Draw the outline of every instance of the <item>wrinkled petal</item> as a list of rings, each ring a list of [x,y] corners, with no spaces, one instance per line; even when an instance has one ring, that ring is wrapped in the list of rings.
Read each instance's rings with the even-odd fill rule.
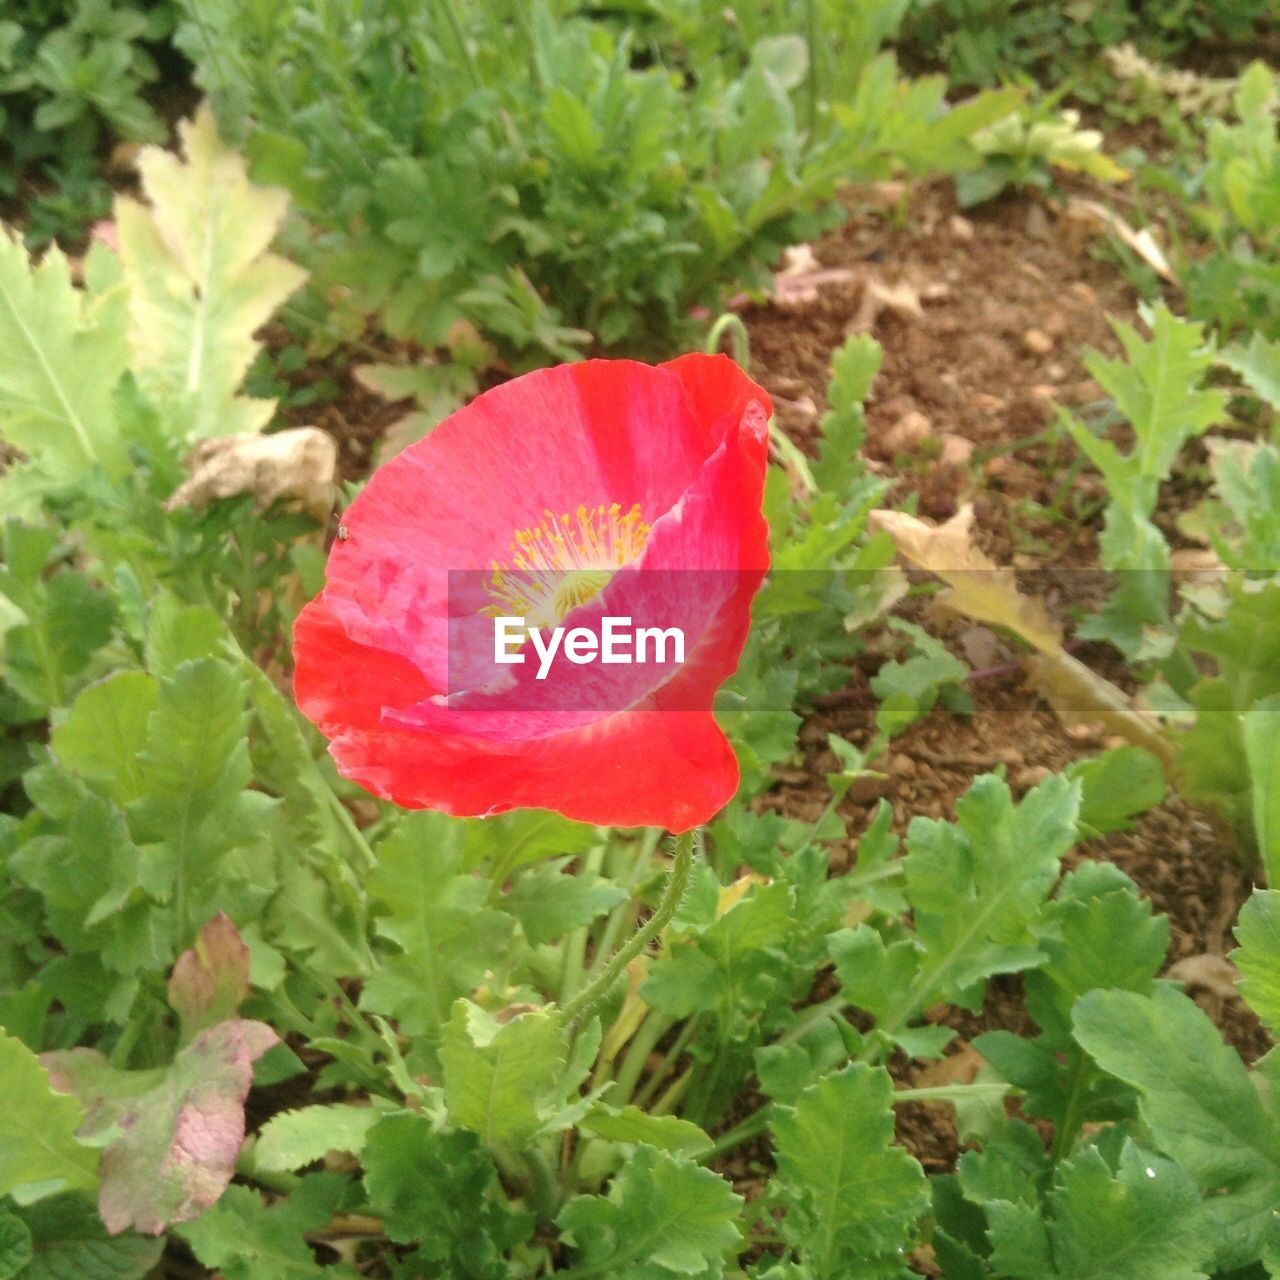
[[[535,372],[485,394],[377,472],[343,518],[350,534],[331,549],[326,589],[297,620],[295,690],[300,708],[327,734],[340,773],[396,804],[481,816],[517,807],[547,807],[585,822],[687,829],[708,819],[732,797],[738,779],[737,760],[710,712],[715,691],[735,668],[748,632],[750,601],[768,565],[767,529],[760,510],[767,456],[768,397],[726,357],[687,356],[657,368],[626,361],[594,361]],[[456,574],[506,560],[515,530],[537,526],[544,516],[615,503],[639,506],[652,528],[640,559],[617,573],[599,596],[564,618],[565,627],[598,625],[603,616],[630,616],[643,626],[680,626],[687,637],[683,664],[553,666],[544,687],[533,686],[533,666],[504,668],[505,688],[457,696],[449,686],[449,651],[469,632],[492,649],[492,619],[478,612],[487,602],[477,576]]]

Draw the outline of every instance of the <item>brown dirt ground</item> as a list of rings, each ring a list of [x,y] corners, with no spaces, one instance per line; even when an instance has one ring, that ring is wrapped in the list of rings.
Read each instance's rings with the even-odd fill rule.
[[[850,195],[851,220],[812,247],[821,268],[850,269],[855,278],[821,289],[816,298],[800,306],[754,305],[743,311],[751,337],[752,372],[774,396],[780,424],[803,448],[813,442],[834,349],[866,323],[868,286],[909,284],[920,301],[919,312],[882,306],[870,329],[886,353],[868,405],[867,455],[893,483],[890,505],[917,493],[921,515],[944,521],[965,501],[974,502],[978,544],[1001,563],[1040,571],[1023,575],[1062,617],[1092,593],[1096,576],[1072,571],[1095,565],[1100,487],[1095,477],[1070,470],[1071,447],[1042,442],[1010,451],[1007,446],[1043,431],[1053,419],[1055,403],[1081,410],[1103,398],[1081,361],[1086,347],[1114,356],[1118,347],[1105,315],[1134,320],[1137,297],[1120,274],[1091,255],[1089,238],[1041,201],[1013,196],[961,215],[947,184],[933,183],[909,191],[906,219],[886,217],[882,192]],[[955,801],[977,774],[1003,767],[1017,795],[1075,759],[1112,745],[1101,726],[1067,726],[1030,690],[1002,649],[983,677],[966,683],[976,707],[968,718],[937,708],[894,741],[883,784],[850,795],[842,807],[851,835],[846,860],[882,795],[890,801],[900,833],[913,815],[953,816]],[[1170,962],[1231,951],[1231,924],[1252,886],[1219,831],[1172,795],[1128,831],[1087,843],[1073,857],[1108,859],[1124,869],[1172,924]],[[801,734],[807,750],[803,768],[789,772],[767,802],[792,816],[817,818],[828,798],[824,774],[837,766],[825,743],[829,732],[865,746],[873,736],[876,701],[858,677],[812,712]],[[899,1109],[899,1137],[932,1170],[951,1168],[959,1149],[950,1108],[917,1104]],[[993,981],[981,1015],[948,1014],[960,1033],[947,1059],[958,1073],[965,1066],[968,1039],[986,1029],[1031,1030],[1016,978]],[[1249,1061],[1270,1047],[1253,1014],[1236,999],[1193,986],[1195,996]],[[964,622],[916,616],[964,657],[966,641],[990,641]],[[1076,655],[1114,680],[1127,678],[1104,647],[1083,646]],[[915,1084],[928,1068],[899,1061],[894,1074]],[[1063,519],[1040,520],[1028,501],[1050,506],[1057,500]]]

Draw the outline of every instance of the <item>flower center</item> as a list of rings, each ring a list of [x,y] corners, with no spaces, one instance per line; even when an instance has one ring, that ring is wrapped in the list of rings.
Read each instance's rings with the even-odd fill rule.
[[[549,510],[539,525],[517,531],[511,546],[511,564],[494,564],[488,590],[496,603],[485,610],[495,616],[520,616],[532,627],[556,626],[573,609],[594,599],[608,584],[616,570],[641,555],[652,527],[642,521],[638,503],[624,513],[619,504],[579,507],[574,515],[556,515]]]

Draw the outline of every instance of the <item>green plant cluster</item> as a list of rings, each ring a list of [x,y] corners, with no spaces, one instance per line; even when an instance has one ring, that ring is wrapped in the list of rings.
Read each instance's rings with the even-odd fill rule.
[[[37,195],[29,203],[27,233],[31,243],[39,246],[64,233],[78,236],[85,224],[109,212],[109,192],[99,173],[98,154],[105,140],[159,141],[166,131],[148,96],[158,77],[157,57],[173,59],[167,42],[172,33],[174,12],[167,0],[14,0],[0,16],[0,197],[15,197],[23,181],[33,184]]]
[[[977,164],[966,138],[1017,98],[1000,92],[948,110],[943,79],[902,80],[890,53],[878,52],[903,9],[899,0],[825,6],[812,32],[784,6],[775,18],[726,22],[717,3],[671,5],[670,21],[624,26],[568,0],[514,0],[482,5],[372,0],[353,23],[349,4],[326,0],[264,5],[237,0],[189,0],[178,39],[234,137],[243,132],[258,177],[286,185],[319,236],[304,252],[328,305],[354,331],[371,315],[389,333],[432,349],[445,345],[466,320],[525,361],[571,358],[588,345],[647,353],[692,332],[691,309],[716,304],[734,287],[760,286],[782,246],[810,236],[834,215],[832,196],[843,182]]]

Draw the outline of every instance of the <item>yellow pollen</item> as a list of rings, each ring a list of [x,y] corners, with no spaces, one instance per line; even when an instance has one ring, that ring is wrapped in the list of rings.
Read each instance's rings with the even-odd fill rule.
[[[548,510],[539,525],[515,532],[509,565],[494,563],[488,590],[496,602],[485,610],[493,616],[520,616],[532,627],[556,626],[571,610],[594,599],[604,589],[617,569],[640,556],[652,527],[643,522],[638,503],[625,513],[619,504],[593,506],[579,506],[576,513],[558,515]]]

